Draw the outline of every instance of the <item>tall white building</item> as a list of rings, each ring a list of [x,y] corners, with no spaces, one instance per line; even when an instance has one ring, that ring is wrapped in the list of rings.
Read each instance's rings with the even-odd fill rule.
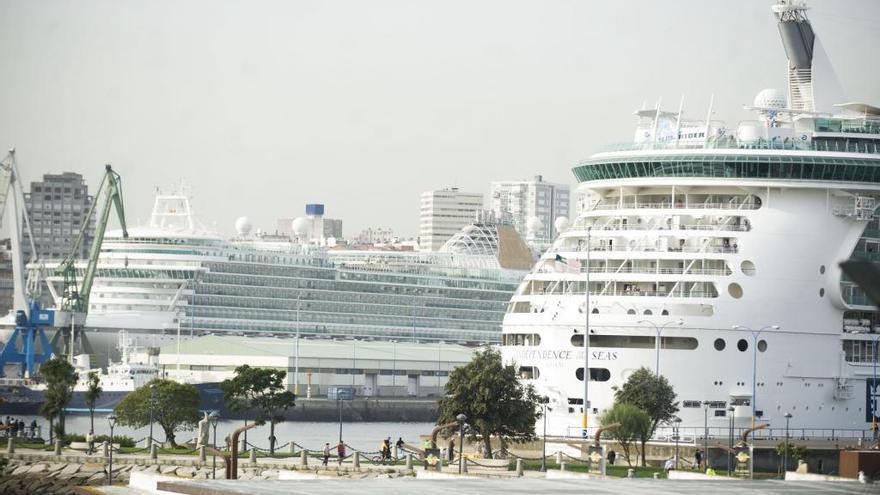
[[[525,239],[530,243],[547,243],[556,237],[554,222],[560,216],[568,217],[570,210],[570,190],[568,185],[545,182],[540,174],[531,180],[491,182],[489,205],[497,218],[509,220]]]
[[[473,222],[478,211],[483,208],[483,194],[463,192],[454,187],[440,190],[428,191],[421,194],[420,217],[420,234],[419,245],[422,250],[433,251],[439,250],[444,244],[449,239],[461,229]]]

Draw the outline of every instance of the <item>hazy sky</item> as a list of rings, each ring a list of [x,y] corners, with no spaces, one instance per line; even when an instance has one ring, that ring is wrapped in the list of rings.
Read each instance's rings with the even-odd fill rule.
[[[710,94],[715,93],[716,116],[731,125],[752,117],[741,108],[763,87],[785,88],[785,57],[770,8],[772,0],[482,1],[357,0],[345,1],[0,1],[0,148],[15,147],[25,181],[36,179],[44,172],[76,171],[85,174],[94,189],[106,162],[121,173],[129,222],[147,219],[155,188],[186,180],[192,187],[195,207],[204,223],[230,234],[235,217],[247,214],[262,229],[273,230],[276,217],[301,215],[305,202],[325,202],[327,216],[343,219],[347,236],[368,226],[388,226],[404,236],[417,234],[419,192],[451,185],[484,193],[490,181],[524,178],[541,173],[549,180],[572,183],[571,167],[604,144],[632,140],[634,109],[661,98],[673,110],[684,93],[686,113],[704,119]],[[834,65],[849,99],[880,104],[880,66],[875,62],[880,44],[880,0],[811,0],[810,18]]]

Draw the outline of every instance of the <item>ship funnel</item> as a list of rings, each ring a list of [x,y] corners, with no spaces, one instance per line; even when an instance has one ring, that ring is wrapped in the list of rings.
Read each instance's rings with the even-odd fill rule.
[[[771,8],[778,19],[778,26],[788,60],[789,100],[792,109],[811,112],[816,110],[813,94],[813,60],[815,37],[812,27],[806,15],[807,6],[802,2],[797,0],[781,0]]]

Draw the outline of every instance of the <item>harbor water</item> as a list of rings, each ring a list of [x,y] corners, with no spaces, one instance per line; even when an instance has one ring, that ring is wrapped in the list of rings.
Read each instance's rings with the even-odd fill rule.
[[[392,437],[392,444],[401,436],[407,443],[419,444],[419,435],[426,435],[430,433],[435,424],[426,422],[352,422],[342,424],[342,438],[345,443],[353,448],[367,452],[376,451],[384,438]],[[275,431],[278,447],[293,441],[309,450],[321,450],[326,442],[335,445],[339,438],[339,423],[325,422],[286,422],[276,424]],[[261,449],[269,449],[269,424],[247,430],[249,443]],[[89,430],[90,422],[88,415],[71,415],[66,418],[66,429],[68,433],[86,434]],[[126,435],[140,442],[137,446],[145,446],[144,440],[149,434],[149,427],[139,428],[126,427],[117,425],[114,429],[114,435]],[[217,444],[222,444],[225,437],[244,424],[243,419],[234,421],[219,421],[217,428]],[[105,413],[95,413],[95,435],[110,434],[110,428]],[[36,416],[20,416],[15,419],[22,419],[27,426],[35,419],[42,430],[43,436],[48,438],[48,423],[44,418]],[[195,437],[197,430],[177,430],[176,435],[177,444],[181,444]],[[159,424],[154,424],[153,437],[158,441],[163,441],[165,436]]]

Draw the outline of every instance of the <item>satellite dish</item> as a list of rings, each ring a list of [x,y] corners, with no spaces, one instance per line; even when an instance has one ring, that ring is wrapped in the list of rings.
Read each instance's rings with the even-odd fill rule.
[[[238,234],[242,236],[248,235],[251,231],[253,227],[252,222],[247,217],[243,216],[236,220],[235,225],[235,229]]]
[[[571,222],[567,216],[561,216],[556,218],[554,224],[557,234],[561,233],[565,231],[569,228]]]
[[[291,229],[295,236],[300,238],[308,236],[309,231],[309,222],[307,218],[301,217],[296,217],[291,223]]]

